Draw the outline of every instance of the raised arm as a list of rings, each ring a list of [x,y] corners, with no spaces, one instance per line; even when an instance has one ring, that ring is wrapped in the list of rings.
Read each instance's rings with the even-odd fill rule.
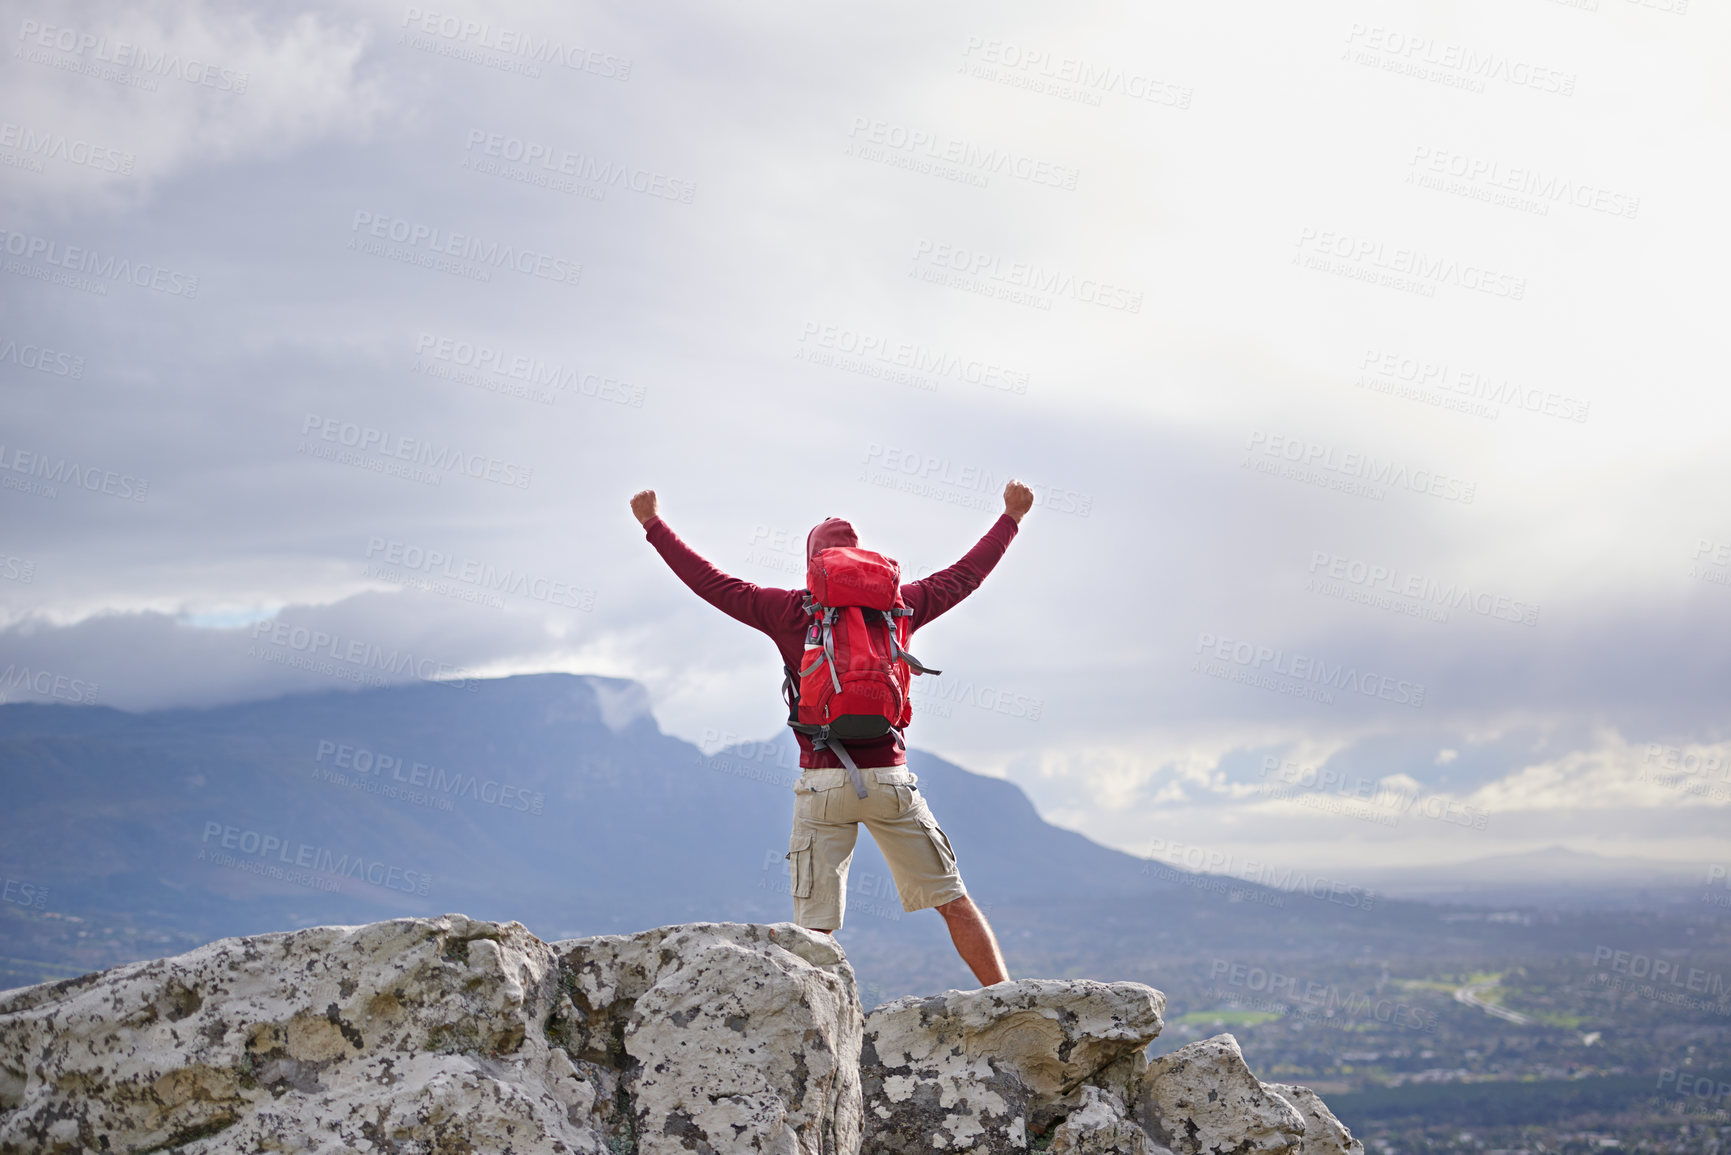
[[[902,593],[905,602],[913,612],[911,627],[916,630],[954,606],[975,590],[1000,559],[1017,532],[1020,521],[1032,507],[1033,495],[1029,488],[1012,479],[1004,489],[1005,511],[974,547],[955,564],[926,578],[903,586]]]
[[[778,619],[786,616],[787,603],[798,596],[786,590],[765,588],[723,573],[683,542],[659,516],[657,499],[653,490],[643,490],[631,497],[631,510],[645,530],[646,537],[678,577],[699,596],[721,611],[751,627],[768,632],[786,625]]]

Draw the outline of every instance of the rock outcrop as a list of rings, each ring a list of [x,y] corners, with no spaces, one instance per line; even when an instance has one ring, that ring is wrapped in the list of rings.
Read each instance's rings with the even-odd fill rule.
[[[1024,980],[971,991],[900,1000],[879,1007],[868,1017],[861,1064],[865,1093],[867,1150],[922,1155],[934,1150],[1018,1150],[1081,1105],[1084,1085],[1127,1095],[1148,1063],[1142,1051],[1162,1028],[1163,994],[1142,984],[1047,980]]]
[[[1251,1152],[1298,1152],[1308,1127],[1296,1107],[1249,1072],[1234,1036],[1225,1034],[1178,1049],[1151,1064],[1135,1104],[1136,1119],[1152,1137],[1178,1155],[1246,1155]]]
[[[1364,1155],[1364,1146],[1332,1113],[1317,1094],[1308,1087],[1277,1083],[1269,1083],[1264,1085],[1294,1106],[1304,1118],[1307,1125],[1300,1155]]]
[[[0,994],[0,1155],[47,1152],[336,1152],[592,1155],[759,1152],[795,1155],[1052,1151],[1058,1153],[1362,1155],[1362,1148],[1310,1090],[1256,1081],[1230,1034],[1190,1045],[1150,1064],[1144,1048],[1160,1031],[1164,996],[1143,984],[1034,980],[894,1002],[862,1016],[851,968],[833,940],[795,926],[704,923],[545,944],[517,923],[487,923],[450,915],[220,940],[184,955]]]

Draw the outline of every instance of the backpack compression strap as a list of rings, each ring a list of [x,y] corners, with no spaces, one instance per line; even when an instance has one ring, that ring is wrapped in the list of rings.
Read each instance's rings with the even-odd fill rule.
[[[847,769],[854,789],[859,799],[864,800],[868,797],[868,791],[860,770],[841,741],[829,735],[827,726],[812,736],[813,747],[820,749],[827,748],[833,751]]]
[[[815,672],[819,666],[828,660],[834,692],[841,693],[841,684],[835,662],[833,634],[833,624],[838,612],[837,608],[820,606],[807,594],[802,607],[807,614],[818,614],[819,620],[818,625],[821,631],[822,652],[811,666],[801,671],[796,675],[789,671],[789,677],[796,679]]]
[[[841,685],[836,665],[834,651],[833,625],[838,610],[830,606],[824,610],[821,628],[823,653],[810,669],[814,671],[818,663],[827,660],[835,692],[840,693]]]
[[[798,732],[806,734],[811,739],[814,749],[830,749],[847,769],[856,794],[863,801],[869,794],[860,770],[841,741],[830,735],[828,726],[819,727],[799,723],[797,718],[799,678],[794,669],[784,664],[783,697],[789,707],[788,725]]]
[[[902,648],[897,639],[894,617],[911,615],[911,610],[903,608],[883,611],[879,611],[883,616],[888,630],[889,640],[892,657],[904,660],[910,668],[923,674],[940,675],[943,671],[927,667],[911,654]]]

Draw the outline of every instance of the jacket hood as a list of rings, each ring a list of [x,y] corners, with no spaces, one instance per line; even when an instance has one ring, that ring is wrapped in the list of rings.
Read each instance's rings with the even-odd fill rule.
[[[858,545],[857,533],[849,522],[840,518],[832,517],[824,520],[814,527],[807,536],[806,555],[808,564],[818,551],[832,547],[853,547]]]

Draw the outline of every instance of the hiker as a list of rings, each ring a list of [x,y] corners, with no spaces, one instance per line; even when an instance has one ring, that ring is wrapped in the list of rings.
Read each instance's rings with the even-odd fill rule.
[[[679,578],[708,603],[770,637],[779,649],[787,676],[783,687],[800,750],[801,776],[795,786],[796,804],[788,853],[797,924],[827,934],[842,926],[847,878],[860,821],[870,830],[891,870],[905,912],[934,908],[944,917],[956,950],[983,987],[1009,980],[1004,960],[988,921],[966,893],[950,842],[917,789],[917,777],[906,768],[906,746],[899,727],[908,719],[879,719],[881,737],[851,737],[796,723],[802,680],[808,689],[835,672],[834,649],[806,649],[819,646],[822,603],[808,610],[808,590],[769,589],[722,573],[684,543],[660,517],[654,490],[635,493],[630,504],[648,539]],[[1033,503],[1032,490],[1013,479],[1004,488],[1005,512],[956,565],[900,587],[895,607],[863,611],[888,628],[888,654],[924,670],[903,648],[914,632],[960,602],[993,570]],[[896,572],[882,556],[858,548],[858,536],[849,522],[832,516],[811,529],[806,544],[809,585],[818,553],[830,549],[824,560]],[[870,640],[849,634],[847,642],[856,646]]]

